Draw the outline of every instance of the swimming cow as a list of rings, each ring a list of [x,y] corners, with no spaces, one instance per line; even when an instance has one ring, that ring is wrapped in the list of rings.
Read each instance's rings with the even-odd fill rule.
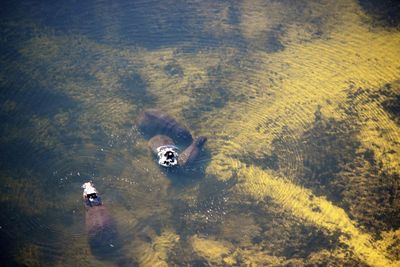
[[[161,166],[168,167],[179,166],[181,167],[192,164],[198,157],[207,139],[206,137],[198,137],[193,140],[192,136],[188,130],[169,115],[157,109],[147,109],[140,114],[138,118],[138,123],[140,130],[144,132],[144,134],[151,137],[148,143],[152,151],[158,158],[158,162]],[[187,148],[180,153],[179,150],[174,141],[184,145],[188,145]]]
[[[147,109],[140,113],[138,120],[138,124],[142,132],[149,136],[153,136],[157,134],[163,134],[167,135],[178,142],[185,142],[189,143],[192,142],[192,136],[188,130],[174,119],[174,118],[158,109]]]
[[[108,258],[115,252],[118,235],[115,222],[107,210],[106,206],[104,206],[98,193],[92,182],[83,183],[82,188],[84,189],[83,194],[84,205],[86,210],[85,219],[86,229],[91,250],[96,257],[104,259]]]

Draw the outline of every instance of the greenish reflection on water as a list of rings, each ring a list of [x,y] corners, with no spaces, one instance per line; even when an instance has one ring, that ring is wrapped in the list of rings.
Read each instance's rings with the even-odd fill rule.
[[[395,265],[399,262],[399,157],[400,33],[396,12],[400,5],[370,1],[288,1],[144,1],[124,2],[87,1],[80,3],[27,1],[23,3],[6,1],[1,11],[0,130],[0,244],[2,265],[53,266],[109,265],[172,266]],[[190,170],[167,172],[159,168],[150,154],[146,141],[137,129],[135,119],[143,108],[163,108],[190,129],[195,136],[204,135],[209,139],[206,150]],[[80,185],[90,179],[94,181],[117,224],[120,246],[113,257],[104,260],[92,255],[86,236]]]

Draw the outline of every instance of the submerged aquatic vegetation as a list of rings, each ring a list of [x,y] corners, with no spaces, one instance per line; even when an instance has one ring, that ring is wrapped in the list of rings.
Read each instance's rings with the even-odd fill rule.
[[[198,29],[200,38],[210,38],[197,44],[185,30],[182,42],[166,39],[150,47],[142,47],[153,39],[130,43],[128,33],[120,42],[118,34],[127,26],[127,12],[118,20],[95,17],[105,25],[99,38],[79,32],[56,30],[32,22],[18,23],[2,22],[6,29],[1,46],[19,56],[0,59],[5,68],[0,71],[2,134],[0,146],[12,156],[1,156],[0,169],[10,175],[2,175],[1,204],[18,209],[21,218],[45,218],[48,213],[54,214],[47,222],[55,235],[54,248],[62,248],[62,255],[46,258],[46,250],[30,239],[15,246],[15,261],[24,264],[51,262],[56,265],[103,264],[92,257],[81,258],[80,253],[89,249],[79,229],[80,197],[76,192],[83,179],[95,178],[117,222],[117,228],[122,234],[124,261],[146,266],[191,265],[348,265],[395,266],[399,260],[399,121],[398,117],[400,33],[392,28],[370,28],[369,14],[355,1],[297,1],[243,1],[236,5],[229,1],[203,1],[184,10],[203,15],[192,20],[184,16],[188,29]],[[208,137],[209,158],[202,159],[201,179],[195,179],[188,174],[164,173],[151,158],[146,142],[134,123],[141,109],[149,107],[166,109],[175,119],[188,127],[195,136],[204,135]],[[153,21],[162,5],[158,3],[144,20],[154,28],[152,34],[172,31],[171,23],[180,19],[165,17]],[[98,3],[89,13],[105,15],[120,7],[118,3],[108,8]],[[61,204],[46,197],[55,185],[65,197]],[[73,221],[72,227],[60,222],[59,213]],[[30,192],[36,206],[21,196]],[[13,168],[24,169],[22,178],[13,173]],[[137,28],[131,34],[143,32]],[[10,45],[7,38],[16,44]]]

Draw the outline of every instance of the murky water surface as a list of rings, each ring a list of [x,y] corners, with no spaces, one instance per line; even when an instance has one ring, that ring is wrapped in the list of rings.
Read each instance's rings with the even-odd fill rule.
[[[3,1],[0,10],[0,125],[0,258],[2,266],[313,266],[400,266],[400,130],[400,6],[394,1],[294,1],[290,0],[276,1],[36,1]],[[208,136],[208,144],[195,165],[185,170],[167,172],[158,166],[136,124],[137,115],[145,108],[163,109],[190,130],[194,136]],[[85,231],[85,211],[81,197],[81,184],[92,179],[116,224],[118,241],[95,253]]]

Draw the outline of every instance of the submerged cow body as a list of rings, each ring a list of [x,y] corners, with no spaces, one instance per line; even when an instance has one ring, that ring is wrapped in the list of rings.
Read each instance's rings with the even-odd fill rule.
[[[100,197],[97,193],[97,191],[94,187],[92,182],[87,182],[81,186],[84,190],[83,195],[84,205],[86,210],[85,219],[86,229],[88,236],[89,245],[94,255],[99,258],[107,258],[115,251],[118,235],[115,222],[105,206],[103,204]]]
[[[169,115],[157,109],[149,109],[144,111],[139,115],[138,122],[139,127],[146,135],[151,137],[148,143],[151,150],[158,158],[158,162],[161,166],[168,167],[176,166],[181,167],[189,165],[195,162],[208,138],[202,136],[198,137],[193,140],[191,133],[182,125]],[[175,144],[175,140],[179,144],[187,146],[180,154],[179,147]]]
[[[188,143],[192,142],[192,136],[188,130],[184,126],[177,122],[174,118],[160,110],[156,109],[147,109],[140,113],[137,122],[140,128],[145,134],[149,136],[153,136],[158,134],[162,134],[166,135],[179,142],[186,142]]]

